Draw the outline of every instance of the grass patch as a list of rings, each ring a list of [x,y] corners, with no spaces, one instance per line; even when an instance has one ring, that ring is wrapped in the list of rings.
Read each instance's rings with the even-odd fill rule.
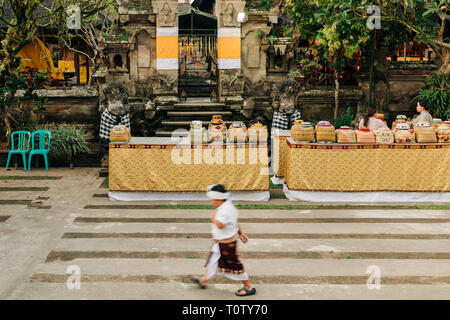
[[[283,185],[277,185],[273,184],[271,180],[269,178],[269,189],[282,189],[283,187]]]
[[[49,187],[0,187],[0,192],[3,191],[38,191],[36,192],[43,191],[48,191]]]
[[[109,176],[108,178],[107,176],[101,184],[99,188],[108,189],[109,189]]]
[[[316,252],[301,251],[299,254],[299,258],[314,259],[321,259],[321,257],[320,253]]]
[[[283,198],[281,199],[286,199],[285,195],[283,194],[271,194],[270,197],[272,199],[274,199],[279,198],[277,199]]]
[[[62,179],[62,176],[0,176],[0,180],[58,180]]]
[[[450,210],[450,205],[438,205],[434,206],[426,205],[404,206],[380,205],[331,205],[316,205],[294,204],[234,204],[239,209],[246,209],[250,210],[265,209],[290,210],[301,210],[316,209],[321,210],[325,209],[332,210],[334,209],[371,210],[407,209],[428,210]],[[171,205],[150,204],[146,205],[86,205],[83,209],[184,209],[188,210],[197,209],[201,210],[202,209],[209,210],[214,208],[210,205],[206,204],[177,204]]]

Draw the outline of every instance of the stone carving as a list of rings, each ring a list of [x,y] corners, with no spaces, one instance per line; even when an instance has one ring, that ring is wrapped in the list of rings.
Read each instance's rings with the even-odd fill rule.
[[[243,93],[245,81],[245,78],[243,74],[232,74],[230,75],[224,75],[221,77],[221,81],[223,92],[224,94],[228,95],[237,94],[239,95]]]
[[[296,108],[296,99],[299,93],[300,89],[300,84],[296,81],[292,79],[288,78],[284,78],[276,84],[273,102],[274,110],[284,113],[293,113]]]
[[[103,93],[106,99],[107,103],[107,108],[110,113],[115,116],[122,116],[129,112],[130,108],[128,102],[128,94],[127,90],[122,82],[111,82],[103,89]]]
[[[235,12],[235,11],[234,7],[232,3],[228,3],[228,4],[225,9],[223,15],[223,22],[224,26],[234,26],[236,23],[234,18]]]
[[[107,153],[110,140],[110,132],[115,125],[121,124],[127,126],[130,130],[130,117],[129,113],[130,109],[128,102],[128,93],[124,83],[115,81],[117,82],[112,82],[105,86],[103,90],[103,100],[106,100],[107,105],[106,109],[102,112],[100,126],[99,138],[100,137],[99,149],[101,153]]]
[[[159,12],[158,17],[159,26],[163,27],[167,27],[174,26],[174,23],[176,18],[176,14],[175,10],[172,9],[168,2],[164,2],[163,6],[162,7]]]

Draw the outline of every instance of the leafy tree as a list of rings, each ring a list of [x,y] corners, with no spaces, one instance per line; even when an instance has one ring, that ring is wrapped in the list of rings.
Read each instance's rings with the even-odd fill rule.
[[[353,56],[359,52],[362,45],[370,39],[370,31],[367,27],[365,18],[358,15],[361,1],[345,0],[285,0],[285,5],[282,12],[287,14],[291,20],[292,26],[286,29],[289,35],[307,40],[312,44],[311,47],[312,52],[315,57],[313,64],[309,61],[300,61],[300,64],[307,67],[319,67],[324,64],[324,60],[328,60],[334,70],[333,76],[335,85],[335,102],[334,119],[337,119],[339,107],[339,77],[347,63]]]
[[[74,3],[80,7],[82,18],[90,24],[99,12],[109,7],[113,1],[103,0],[57,0],[53,1],[37,0],[0,0],[0,20],[6,27],[0,29],[1,46],[0,51],[0,95],[0,118],[6,128],[6,138],[9,144],[10,137],[13,127],[12,123],[17,125],[19,121],[15,118],[23,114],[22,110],[13,110],[24,107],[18,97],[25,91],[24,99],[35,99],[31,92],[35,89],[42,87],[42,74],[36,71],[30,79],[18,70],[22,59],[17,54],[30,43],[34,40],[40,29],[54,30],[62,39],[67,34],[66,23],[67,18],[66,13],[66,7]]]
[[[391,1],[380,0],[370,1],[366,0],[362,0],[360,8],[355,8],[355,15],[364,19],[365,7],[369,4],[374,4],[379,6],[381,13],[381,21],[383,29],[389,32],[391,38],[403,38],[408,35],[412,36],[414,40],[425,43],[430,46],[440,59],[442,63],[438,72],[448,75],[450,74],[450,37],[445,35],[446,26],[450,20],[450,0],[389,0]]]

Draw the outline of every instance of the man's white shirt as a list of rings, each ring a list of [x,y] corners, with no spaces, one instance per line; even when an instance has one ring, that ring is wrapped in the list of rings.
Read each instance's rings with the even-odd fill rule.
[[[221,240],[233,237],[238,231],[238,212],[237,208],[233,205],[232,201],[228,199],[221,205],[216,209],[216,214],[215,219],[223,224],[223,228],[221,229],[218,228],[215,223],[212,223],[211,231],[212,235],[215,240]]]

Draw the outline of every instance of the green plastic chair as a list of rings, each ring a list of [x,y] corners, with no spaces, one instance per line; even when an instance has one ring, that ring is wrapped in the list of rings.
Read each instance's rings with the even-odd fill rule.
[[[48,171],[48,155],[50,148],[51,132],[47,130],[37,130],[32,133],[32,140],[31,138],[32,149],[29,154],[28,165],[28,170],[31,171],[31,159],[33,155],[42,155],[44,158],[46,171]],[[36,149],[35,142],[35,137],[38,136],[38,146]],[[38,168],[39,162],[37,157],[36,160],[36,168]]]
[[[21,154],[23,160],[24,170],[27,170],[27,163],[26,156],[29,151],[30,143],[31,138],[30,140],[31,133],[27,131],[16,131],[11,134],[11,149],[8,154],[8,158],[6,168],[7,171],[9,166],[11,157],[14,154]],[[17,139],[18,142],[16,146],[15,142],[14,144],[15,136],[18,136]]]

